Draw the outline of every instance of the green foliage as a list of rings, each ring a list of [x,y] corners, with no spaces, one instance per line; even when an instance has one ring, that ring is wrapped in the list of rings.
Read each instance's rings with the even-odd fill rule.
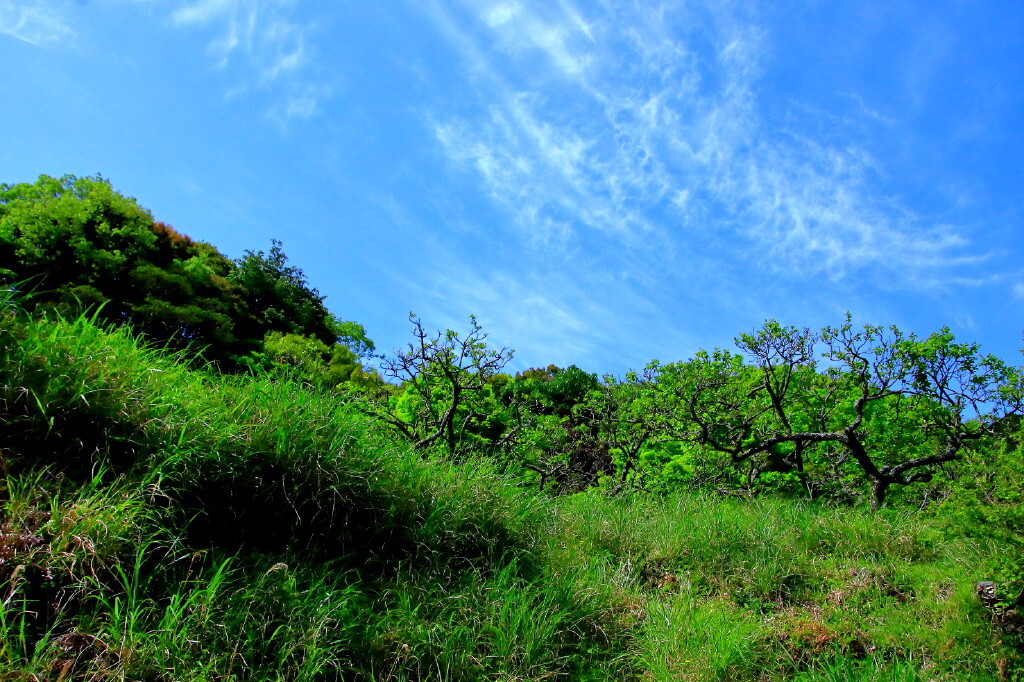
[[[590,392],[598,389],[600,385],[596,375],[588,373],[573,364],[565,369],[552,365],[544,370],[530,370],[517,377],[514,390],[519,394],[528,395],[534,405],[533,409],[542,414],[553,414],[562,418],[570,417],[578,404],[584,402]]]
[[[375,343],[368,338],[365,328],[356,322],[333,318],[334,332],[338,343],[346,347],[357,356],[363,358],[367,357],[375,351]]]
[[[334,388],[349,380],[355,371],[361,371],[361,366],[355,353],[345,345],[337,344],[330,346],[315,338],[293,334],[283,334],[279,332],[269,332],[264,340],[264,351],[274,364],[293,368],[296,377],[303,381],[326,388]]]
[[[302,270],[288,264],[281,241],[273,240],[269,254],[262,251],[247,251],[235,263],[235,267],[229,278],[241,291],[250,316],[245,330],[250,336],[261,337],[270,332],[307,336],[332,345],[339,335],[335,320],[323,304],[324,298],[317,290],[309,285]]]
[[[209,358],[223,360],[249,350],[235,335],[235,324],[241,314],[241,300],[225,278],[233,265],[209,244],[196,243],[161,223],[154,222],[152,215],[133,200],[116,192],[104,178],[42,177],[34,184],[0,185],[0,266],[8,281],[24,281],[37,290],[36,303],[72,310],[81,306],[98,306],[104,319],[119,323],[130,320],[138,332],[180,348],[190,345],[210,347]]]
[[[462,335],[451,329],[430,335],[415,315],[410,315],[414,339],[406,348],[383,360],[382,369],[384,376],[401,383],[397,391],[387,386],[378,386],[367,392],[369,412],[395,429],[417,448],[428,448],[436,443],[443,446],[449,455],[456,455],[466,451],[474,442],[489,435],[500,436],[505,426],[491,416],[499,407],[491,382],[514,352],[506,348],[495,350],[487,347],[486,336],[474,317],[470,317],[470,330]],[[488,434],[496,425],[497,434]]]
[[[1019,420],[1008,420],[1001,437],[988,444],[984,451],[980,450],[968,457],[962,474],[953,482],[951,494],[944,501],[939,510],[940,517],[945,519],[954,533],[976,538],[989,538],[997,542],[1002,549],[996,558],[995,573],[989,577],[997,583],[997,598],[1004,608],[1024,608],[1024,431]]]
[[[302,270],[288,264],[280,242],[274,240],[270,253],[248,251],[237,261],[230,260],[208,243],[196,242],[155,219],[133,199],[118,194],[104,178],[68,176],[58,179],[42,175],[37,182],[0,186],[0,281],[34,289],[33,304],[70,313],[84,309],[96,310],[101,318],[115,324],[129,323],[136,332],[172,349],[198,352],[224,369],[257,368],[267,364],[263,343],[269,334],[300,337],[329,346],[324,359],[325,369],[315,372],[326,384],[337,385],[360,369],[356,356],[370,355],[375,347],[360,324],[336,318],[327,311],[321,295],[309,285]],[[285,365],[295,366],[294,359],[286,354]]]
[[[153,222],[151,215],[131,200],[115,192],[107,181],[100,178],[78,178],[68,176],[58,179],[42,175],[36,184],[0,185],[0,267],[18,273],[21,278],[39,278],[49,289],[71,282],[95,282],[104,288],[117,284],[120,276],[154,247],[157,236],[150,228]]]
[[[506,457],[510,463],[537,474],[531,477],[542,488],[550,481],[550,490],[558,492],[572,492],[598,484],[602,476],[612,472],[612,464],[608,446],[600,440],[593,406],[589,404],[592,394],[600,393],[601,385],[596,375],[588,373],[573,365],[565,369],[552,365],[543,369],[535,368],[505,379],[499,389],[499,399],[506,406],[501,415],[505,428],[503,440],[510,445]]]
[[[848,322],[813,333],[769,321],[757,332],[736,339],[743,356],[723,350],[697,352],[690,361],[666,364],[652,363],[643,375],[616,387],[623,396],[600,409],[605,437],[626,455],[626,467],[634,466],[643,452],[647,462],[672,468],[653,475],[689,473],[694,486],[735,486],[738,475],[750,491],[784,491],[809,497],[860,498],[858,479],[869,484],[871,504],[880,507],[892,487],[928,483],[969,452],[1002,421],[1024,410],[1021,371],[979,351],[977,344],[958,343],[946,329],[924,338],[870,325],[858,330]],[[665,442],[688,443],[684,461]],[[648,417],[630,416],[631,408]]]

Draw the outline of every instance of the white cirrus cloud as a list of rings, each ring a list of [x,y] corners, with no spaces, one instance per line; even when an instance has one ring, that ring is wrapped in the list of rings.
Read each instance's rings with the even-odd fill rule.
[[[508,209],[533,242],[584,240],[591,231],[614,236],[628,248],[662,254],[668,244],[696,240],[710,232],[732,236],[767,267],[840,280],[867,271],[884,271],[910,286],[928,286],[937,279],[928,273],[983,259],[954,225],[930,224],[880,189],[878,162],[856,145],[843,145],[797,130],[779,129],[766,115],[759,84],[771,39],[741,2],[598,3],[582,9],[568,0],[544,4],[497,0],[465,0],[424,5],[439,30],[465,62],[472,87],[462,94],[471,105],[433,111],[434,136],[452,162],[476,174],[488,195]],[[482,114],[467,114],[474,100]]]
[[[198,0],[183,5],[172,12],[171,19],[178,26],[187,28],[196,27],[207,28],[215,32],[207,47],[220,67],[238,62],[248,75],[245,82],[231,89],[232,95],[255,87],[283,89],[282,103],[273,107],[270,114],[276,119],[308,118],[318,112],[320,103],[330,92],[329,88],[312,80],[305,71],[312,61],[308,35],[311,26],[293,20],[294,0]]]
[[[33,1],[0,0],[0,34],[7,35],[30,44],[39,46],[73,37],[74,33],[59,13],[53,8],[52,3]]]

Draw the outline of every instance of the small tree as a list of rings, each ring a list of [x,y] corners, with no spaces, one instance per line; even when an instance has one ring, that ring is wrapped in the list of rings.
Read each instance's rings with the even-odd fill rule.
[[[451,455],[460,450],[470,424],[490,411],[478,409],[480,400],[489,389],[488,381],[500,372],[514,352],[505,347],[493,351],[486,344],[487,337],[474,316],[470,316],[470,329],[464,336],[452,330],[428,334],[417,316],[410,314],[414,340],[404,349],[395,352],[394,356],[382,358],[381,370],[384,377],[398,381],[405,391],[396,394],[381,387],[371,398],[371,410],[378,417],[396,429],[418,448],[425,448],[440,441]]]
[[[292,368],[295,377],[310,384],[336,390],[351,378],[353,374],[362,370],[357,355],[346,346],[339,344],[329,346],[318,339],[294,334],[282,334],[278,332],[269,332],[264,340],[264,352],[269,361],[273,364]]]
[[[642,452],[660,433],[663,420],[659,419],[661,410],[661,402],[645,377],[631,371],[622,381],[611,375],[606,376],[602,385],[588,393],[586,402],[577,406],[577,411],[585,413],[595,424],[600,438],[610,450],[618,455],[617,472],[620,489],[631,482],[643,488],[642,476],[638,477],[638,466]]]

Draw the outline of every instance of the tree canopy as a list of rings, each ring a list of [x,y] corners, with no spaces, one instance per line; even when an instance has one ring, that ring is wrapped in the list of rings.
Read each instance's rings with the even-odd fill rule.
[[[282,338],[290,338],[290,348],[315,342],[324,362],[315,368],[336,378],[350,375],[359,358],[372,352],[375,347],[360,324],[335,318],[327,309],[322,295],[309,284],[302,270],[289,264],[280,241],[274,240],[269,251],[248,251],[233,261],[209,243],[195,241],[154,218],[133,199],[119,194],[104,177],[43,176],[34,183],[0,184],[0,280],[20,284],[36,292],[33,298],[37,306],[64,308],[96,305],[101,317],[115,323],[130,323],[137,332],[173,348],[189,348],[228,370],[272,364],[277,360],[312,371],[312,363],[295,363],[295,352],[282,353]]]

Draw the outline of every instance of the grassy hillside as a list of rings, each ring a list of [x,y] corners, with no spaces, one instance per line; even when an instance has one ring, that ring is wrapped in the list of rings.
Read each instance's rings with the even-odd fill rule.
[[[897,508],[874,513],[780,499],[744,500],[693,495],[612,497],[599,490],[551,498],[505,475],[481,458],[454,462],[413,450],[370,422],[354,405],[281,376],[227,376],[191,369],[172,355],[144,347],[124,329],[107,331],[88,319],[30,318],[8,301],[0,309],[0,680],[620,680],[910,680],[1021,679],[1019,654],[975,595],[975,582],[991,578],[1000,548],[990,541],[958,535],[941,517]]]

